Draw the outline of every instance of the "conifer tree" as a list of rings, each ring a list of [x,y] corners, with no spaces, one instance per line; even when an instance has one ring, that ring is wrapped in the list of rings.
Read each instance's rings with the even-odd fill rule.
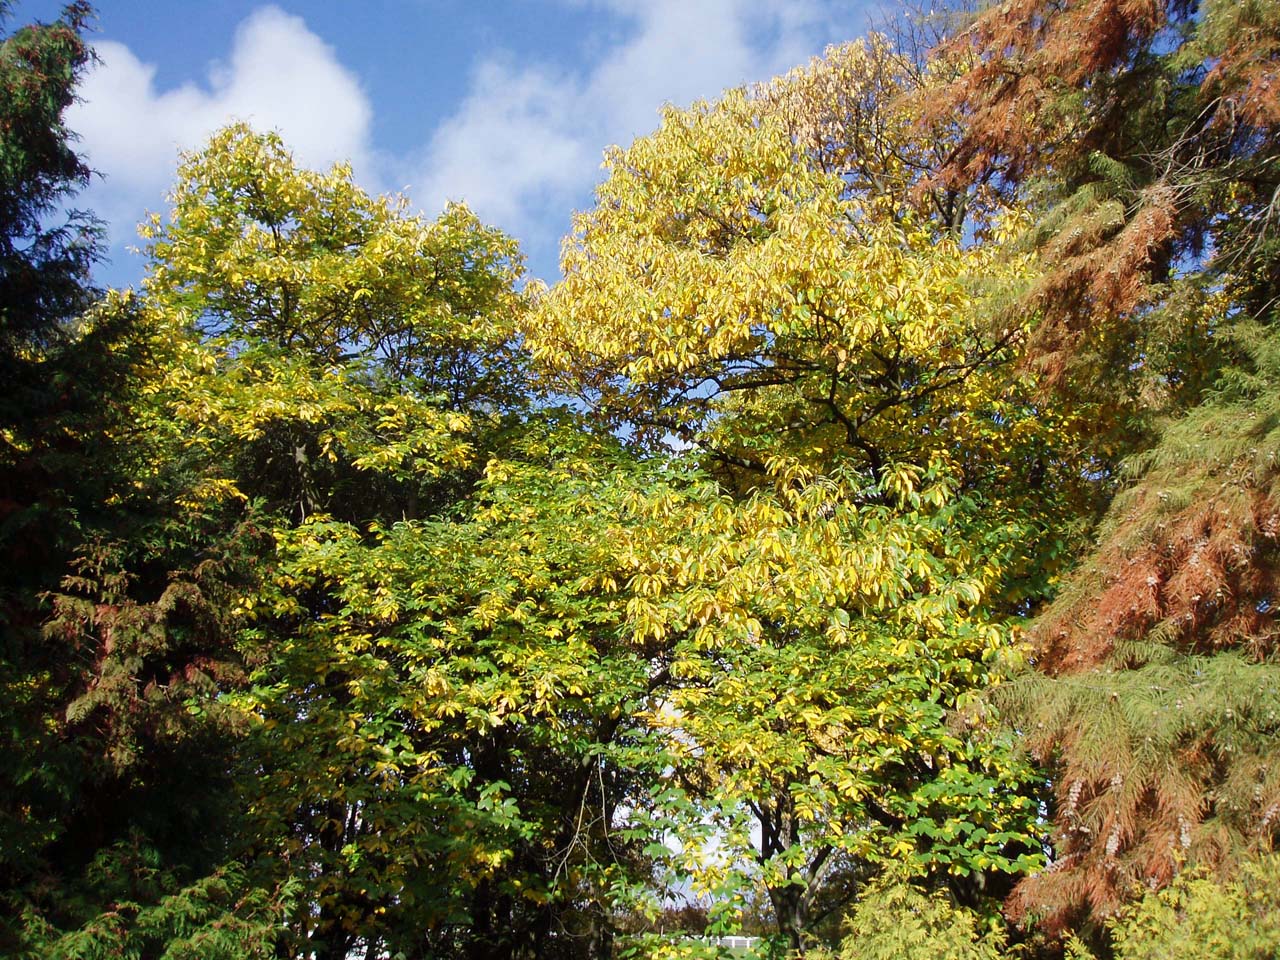
[[[934,103],[938,112],[961,110],[966,119],[962,140],[934,177],[943,184],[988,179],[1032,199],[1043,212],[1027,241],[1042,252],[1043,266],[1027,300],[1045,316],[1032,336],[1031,355],[1061,403],[1086,398],[1098,415],[1099,496],[1121,491],[1058,600],[1031,625],[1041,676],[1007,689],[1032,751],[1054,767],[1055,856],[1052,868],[1022,884],[1011,904],[1015,913],[1066,926],[1110,913],[1140,884],[1159,886],[1191,863],[1229,871],[1250,850],[1269,847],[1277,837],[1275,626],[1277,477],[1274,425],[1276,330],[1280,111],[1273,87],[1280,59],[1280,16],[1273,2],[1144,3],[1016,1],[988,7],[942,51],[968,67]]]
[[[189,488],[189,462],[156,426],[164,370],[174,359],[175,339],[128,295],[99,298],[88,275],[97,254],[98,228],[92,215],[58,210],[90,176],[62,119],[90,53],[83,36],[90,7],[74,2],[55,23],[25,26],[0,42],[0,376],[0,545],[5,555],[0,597],[0,950],[21,956],[94,956],[188,934],[215,949],[253,951],[272,941],[281,903],[273,890],[248,893],[234,865],[226,866],[229,713],[215,699],[235,677],[239,659],[228,650],[220,603],[257,545],[239,510],[214,515],[178,502]]]

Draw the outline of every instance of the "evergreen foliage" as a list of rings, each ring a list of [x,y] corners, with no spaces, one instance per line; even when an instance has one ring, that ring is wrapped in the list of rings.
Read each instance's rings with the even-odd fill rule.
[[[1278,18],[1273,5],[1229,2],[1130,4],[1020,0],[985,9],[945,49],[973,64],[934,101],[938,110],[963,108],[969,116],[957,152],[935,174],[944,183],[987,177],[1034,199],[1044,213],[1026,242],[1041,251],[1045,267],[1029,295],[1045,317],[1032,336],[1030,360],[1048,374],[1056,396],[1100,412],[1098,458],[1118,492],[1077,570],[1030,631],[1043,679],[1008,688],[1030,750],[1054,768],[1055,867],[1023,884],[1012,910],[1069,925],[1085,911],[1114,912],[1136,882],[1166,884],[1188,861],[1230,870],[1248,852],[1274,844],[1274,603],[1274,487],[1275,198],[1279,183],[1276,99],[1259,80],[1276,74]]]
[[[86,2],[72,2],[56,22],[23,27],[0,41],[0,92],[3,96],[3,122],[0,126],[0,272],[0,375],[7,383],[19,361],[55,342],[95,296],[88,279],[96,255],[101,228],[90,214],[71,212],[60,224],[50,225],[61,213],[59,206],[89,182],[90,169],[72,147],[72,138],[63,123],[63,113],[73,100],[76,81],[92,56],[82,36],[92,10]],[[0,22],[7,18],[9,2],[0,5]]]
[[[89,54],[81,35],[90,10],[73,3],[58,23],[22,28],[4,41],[0,56],[5,88],[2,143],[4,224],[0,348],[5,384],[0,427],[0,537],[6,560],[1,584],[0,729],[0,902],[0,949],[34,954],[112,952],[131,939],[135,912],[143,925],[169,924],[182,891],[208,902],[198,913],[214,924],[234,899],[212,893],[234,840],[232,760],[244,721],[218,699],[244,676],[225,621],[229,592],[253,578],[246,572],[263,539],[241,506],[200,508],[189,496],[195,466],[166,428],[165,379],[180,359],[172,329],[127,293],[99,299],[87,280],[97,241],[92,219],[74,215],[60,228],[45,225],[88,175],[61,120]],[[153,930],[147,951],[172,938]],[[174,919],[173,936],[191,933]]]
[[[175,960],[236,960],[274,957],[279,927],[292,901],[291,887],[272,892],[251,887],[240,864],[229,864],[186,886],[157,865],[155,853],[133,839],[101,852],[87,868],[82,881],[58,892],[64,903],[60,911],[70,928],[57,929],[42,916],[29,912],[24,918],[24,940],[13,953],[14,958],[48,958],[52,960],[98,960],[104,958]],[[98,913],[105,894],[111,908]]]

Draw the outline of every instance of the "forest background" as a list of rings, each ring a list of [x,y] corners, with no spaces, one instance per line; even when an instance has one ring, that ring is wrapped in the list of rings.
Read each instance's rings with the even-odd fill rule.
[[[1280,943],[1277,603],[1280,152],[1280,6],[1268,0],[1007,2],[901,19],[773,80],[663,115],[658,131],[607,153],[594,207],[575,218],[554,286],[525,282],[517,244],[458,204],[431,220],[357,188],[349,167],[307,171],[277,136],[232,125],[183,160],[165,212],[143,223],[148,275],[136,291],[93,288],[101,224],[66,207],[91,174],[62,121],[89,59],[86,4],[7,35],[0,50],[0,539],[4,546],[0,680],[0,950],[27,957],[571,957],[716,955],[701,933],[757,932],[759,954],[873,957],[1272,957]]]

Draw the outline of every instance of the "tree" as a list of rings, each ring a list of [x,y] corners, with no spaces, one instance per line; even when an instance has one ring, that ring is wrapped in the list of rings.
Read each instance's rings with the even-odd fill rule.
[[[1256,310],[1271,302],[1275,280],[1268,238],[1277,173],[1271,151],[1280,117],[1266,79],[1280,53],[1274,10],[1269,3],[1189,2],[1117,5],[1095,0],[1076,0],[1057,9],[1038,0],[1021,0],[986,10],[951,42],[948,54],[971,57],[970,68],[933,101],[939,114],[963,107],[968,116],[962,142],[935,175],[942,182],[963,182],[995,176],[1014,186],[1051,172],[1052,189],[1063,202],[1044,233],[1054,237],[1057,268],[1047,273],[1042,291],[1052,319],[1080,327],[1089,320],[1116,322],[1161,295],[1161,285],[1179,274],[1179,261],[1210,249],[1219,268],[1251,279],[1245,299]]]
[[[1275,524],[1275,338],[1266,327],[1237,322],[1231,336],[1254,354],[1254,373],[1238,381],[1233,378],[1165,431],[1159,444],[1132,463],[1135,478],[1114,502],[1099,532],[1099,542],[1031,630],[1042,674],[1010,688],[1010,705],[1026,729],[1029,747],[1055,768],[1055,868],[1029,880],[1012,903],[1016,911],[1061,923],[1084,904],[1105,915],[1115,910],[1137,883],[1163,885],[1188,865],[1214,866],[1230,877],[1242,856],[1275,843],[1280,781],[1273,759],[1277,722],[1274,706],[1280,679],[1274,660]]]
[[[49,219],[59,214],[58,205],[88,183],[91,171],[72,147],[73,138],[63,123],[63,114],[73,101],[75,83],[92,56],[81,35],[92,12],[88,3],[69,3],[58,21],[21,28],[0,43],[0,88],[4,94],[4,122],[0,145],[0,291],[0,367],[7,383],[21,359],[55,342],[94,297],[88,272],[98,253],[100,226],[91,215],[71,212],[60,225],[49,226]],[[0,5],[0,17],[6,16],[10,3]]]
[[[281,904],[276,890],[244,891],[225,841],[227,766],[235,719],[215,698],[234,681],[239,663],[220,617],[229,585],[243,579],[245,547],[255,539],[240,510],[220,510],[189,496],[189,461],[157,425],[167,400],[162,383],[175,358],[173,332],[126,294],[99,298],[88,275],[97,253],[98,225],[90,214],[70,213],[55,227],[59,205],[89,178],[89,168],[73,149],[62,116],[90,54],[82,38],[89,6],[72,3],[57,23],[22,28],[0,44],[0,222],[0,371],[6,386],[0,405],[0,537],[7,560],[0,588],[1,635],[0,834],[3,950],[28,955],[82,955],[110,942],[133,943],[136,932],[186,918],[186,934],[235,927],[239,946],[272,942]]]
[[[517,422],[528,398],[513,329],[523,299],[513,289],[521,270],[515,244],[456,205],[431,222],[407,213],[402,202],[366,196],[343,166],[322,174],[297,168],[279,138],[236,125],[217,134],[203,150],[183,158],[169,219],[155,217],[145,229],[153,265],[145,285],[148,307],[174,324],[185,352],[166,382],[177,401],[169,411],[177,442],[199,462],[198,496],[215,505],[250,504],[274,541],[257,568],[262,579],[235,597],[233,616],[241,653],[256,664],[253,692],[235,700],[253,738],[240,754],[240,791],[258,868],[275,884],[296,877],[301,907],[294,917],[287,949],[311,957],[345,957],[352,948],[421,950],[429,929],[459,923],[458,899],[447,894],[477,863],[428,830],[433,823],[463,835],[451,810],[458,802],[478,817],[493,802],[499,819],[509,811],[486,780],[481,797],[454,798],[466,783],[454,782],[443,799],[423,793],[430,770],[401,771],[394,759],[416,757],[398,724],[417,675],[400,651],[379,664],[364,657],[359,625],[381,610],[353,607],[344,598],[365,577],[359,557],[393,557],[381,531],[421,516],[464,516],[485,461]],[[363,673],[380,700],[370,706],[356,678]],[[480,737],[453,748],[476,754]],[[481,842],[485,855],[508,855]]]
[[[346,166],[324,174],[298,169],[279,138],[234,125],[215,135],[204,150],[184,158],[168,223],[156,215],[144,230],[153,264],[146,286],[149,300],[202,335],[182,369],[183,416],[200,434],[193,442],[217,449],[224,480],[244,496],[262,499],[272,511],[287,511],[295,522],[319,511],[354,521],[433,514],[475,481],[489,442],[525,403],[523,364],[511,327],[521,302],[513,287],[522,267],[514,243],[457,205],[432,223],[406,213],[404,201],[369,197],[355,185]]]
[[[281,836],[281,854],[307,882],[316,910],[301,932],[299,949],[317,956],[342,956],[355,947],[409,955],[608,957],[616,914],[649,886],[646,840],[627,835],[620,811],[641,805],[664,763],[664,745],[641,722],[641,711],[664,682],[664,673],[627,625],[627,569],[616,556],[617,541],[667,539],[672,533],[630,502],[679,495],[679,474],[637,463],[608,440],[590,440],[577,428],[532,426],[490,465],[473,501],[456,517],[403,521],[364,533],[349,525],[313,519],[284,540],[280,571],[256,628],[285,642],[259,676],[253,708],[266,722],[267,777],[250,817],[259,836]]]
[[[92,220],[46,226],[86,171],[60,121],[86,59],[83,5],[0,45],[0,212],[6,211],[0,360],[15,389],[0,402],[0,540],[13,560],[0,580],[1,945],[17,955],[602,957],[706,952],[661,925],[675,895],[697,898],[700,929],[727,932],[749,908],[768,915],[776,947],[801,955],[850,916],[845,952],[997,954],[1007,948],[1128,955],[1169,947],[1169,924],[1205,948],[1238,922],[1237,954],[1269,950],[1268,852],[1280,831],[1276,647],[1280,342],[1277,338],[1275,3],[1014,0],[981,10],[929,60],[880,36],[837,48],[779,79],[665,115],[658,132],[607,154],[608,178],[564,245],[564,281],[524,292],[516,243],[457,205],[432,220],[358,189],[348,168],[301,170],[279,138],[234,125],[182,160],[171,211],[143,225],[152,267],[139,295],[91,290]],[[998,929],[999,904],[1038,933]]]
[[[1084,488],[1072,412],[1043,409],[1016,368],[1030,319],[1006,320],[983,291],[1004,283],[1016,289],[1027,266],[955,235],[954,223],[917,208],[910,186],[925,148],[910,139],[911,121],[885,101],[884,43],[842,49],[760,91],[731,91],[719,102],[666,113],[660,131],[608,156],[609,176],[563,250],[564,280],[544,297],[526,327],[527,341],[563,390],[576,392],[653,449],[669,436],[694,446],[733,499],[711,516],[672,519],[694,539],[646,562],[636,604],[673,648],[671,708],[653,721],[671,731],[692,819],[712,815],[726,832],[729,868],[687,842],[692,868],[714,890],[751,857],[750,879],[767,887],[782,931],[798,949],[833,865],[901,858],[962,889],[973,871],[1020,871],[1033,847],[1025,771],[976,726],[967,734],[950,726],[977,691],[998,681],[1013,617],[1045,595],[1066,538],[1033,536],[1071,518]],[[988,212],[980,237],[998,241],[1020,214]],[[856,134],[880,138],[875,153],[839,139]],[[762,835],[752,854],[746,823],[754,816]],[[982,802],[997,786],[1008,806]]]
[[[74,150],[61,116],[74,97],[74,86],[90,55],[81,35],[90,8],[74,3],[55,24],[27,26],[0,40],[0,89],[4,95],[0,122],[0,377],[6,385],[0,408],[0,536],[12,561],[0,589],[4,620],[12,631],[29,627],[33,597],[47,582],[48,567],[58,565],[57,547],[64,547],[76,493],[59,476],[61,450],[45,436],[60,421],[90,419],[92,390],[83,390],[50,354],[72,334],[75,321],[96,295],[89,282],[89,268],[97,252],[97,223],[87,215],[70,215],[64,225],[49,226],[59,204],[86,183],[91,172]],[[7,16],[8,3],[0,5],[0,21]],[[101,380],[111,384],[111,370]]]
[[[667,519],[686,532],[675,545],[655,552],[638,548],[630,612],[634,629],[670,644],[671,685],[649,722],[669,735],[675,763],[657,809],[668,809],[683,849],[672,859],[699,891],[730,902],[754,886],[768,892],[778,929],[792,949],[801,949],[823,914],[847,905],[835,892],[892,862],[968,896],[1036,863],[1032,772],[1013,759],[1009,745],[989,736],[985,719],[966,710],[978,689],[998,681],[1009,634],[986,605],[1003,551],[998,541],[1019,532],[986,528],[945,477],[921,478],[920,486],[885,494],[906,499],[880,507],[858,502],[849,476],[799,483],[794,475],[740,502],[724,497],[717,509]]]
[[[1276,97],[1266,89],[1280,50],[1274,4],[1225,2],[1136,4],[1025,1],[987,8],[945,50],[970,68],[933,101],[940,112],[961,111],[967,118],[962,142],[935,178],[953,184],[986,177],[1038,199],[1046,213],[1029,239],[1046,253],[1032,294],[1046,318],[1032,336],[1031,355],[1068,397],[1116,395],[1115,384],[1131,384],[1127,400],[1106,419],[1131,426],[1106,459],[1126,458],[1109,514],[1061,595],[1032,627],[1041,676],[1009,688],[1015,718],[1035,754],[1054,765],[1055,864],[1021,886],[1010,907],[1055,926],[1084,925],[1116,911],[1138,882],[1160,886],[1190,864],[1212,865],[1228,874],[1250,850],[1274,843],[1275,774],[1268,756],[1276,722],[1264,707],[1275,691],[1273,626],[1275,479],[1269,409],[1275,374],[1275,193],[1279,186]]]

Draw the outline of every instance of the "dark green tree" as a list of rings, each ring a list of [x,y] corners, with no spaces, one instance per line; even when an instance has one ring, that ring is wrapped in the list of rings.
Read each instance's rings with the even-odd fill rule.
[[[60,205],[87,183],[91,171],[73,149],[62,115],[73,100],[75,84],[91,55],[82,35],[89,7],[75,2],[57,22],[24,27],[0,40],[0,382],[5,385],[0,398],[0,542],[9,558],[0,587],[1,616],[12,625],[23,603],[18,594],[30,593],[62,537],[54,534],[53,519],[66,496],[53,491],[63,485],[58,454],[68,446],[52,442],[49,420],[83,417],[93,404],[54,356],[57,345],[70,336],[81,313],[96,297],[88,275],[98,252],[99,225],[90,214],[60,214]],[[5,19],[10,3],[0,3],[0,23]]]
[[[220,612],[232,584],[245,582],[246,561],[263,547],[243,508],[196,510],[182,495],[198,478],[198,466],[162,431],[150,429],[170,395],[159,388],[180,344],[128,295],[103,298],[90,281],[102,233],[92,214],[64,209],[91,174],[62,118],[92,54],[83,38],[91,7],[73,2],[54,23],[22,27],[0,43],[0,407],[0,686],[0,953],[80,957],[191,937],[199,955],[249,956],[272,937],[280,904],[275,890],[250,892],[235,865],[224,868],[231,717],[214,698],[239,675]]]
[[[51,376],[51,349],[93,297],[88,275],[95,248],[92,221],[82,217],[52,228],[47,224],[60,202],[86,182],[90,171],[72,148],[61,116],[73,98],[75,81],[90,56],[81,34],[89,8],[77,3],[55,24],[24,27],[0,41],[0,381],[6,385],[0,398],[0,544],[6,559],[0,579],[0,683],[4,693],[4,723],[0,731],[0,781],[5,799],[0,819],[0,849],[4,849],[3,883],[11,882],[18,863],[41,833],[24,810],[48,808],[40,771],[31,770],[27,750],[44,745],[38,735],[47,705],[33,675],[31,657],[38,655],[38,593],[57,582],[49,576],[64,557],[72,511],[59,476],[61,455],[67,444],[50,441],[49,421],[85,413],[87,400],[70,380]],[[9,3],[0,5],[0,19],[7,15]],[[56,767],[57,754],[45,758]]]
[[[92,172],[73,147],[73,138],[64,125],[63,114],[74,99],[75,83],[93,56],[82,34],[92,11],[88,3],[77,0],[54,23],[25,26],[0,42],[0,200],[0,361],[4,362],[3,375],[12,375],[12,364],[30,351],[53,343],[94,296],[89,270],[99,254],[101,225],[90,213],[61,211],[61,205],[87,184]],[[0,22],[6,17],[10,2],[0,3]]]

